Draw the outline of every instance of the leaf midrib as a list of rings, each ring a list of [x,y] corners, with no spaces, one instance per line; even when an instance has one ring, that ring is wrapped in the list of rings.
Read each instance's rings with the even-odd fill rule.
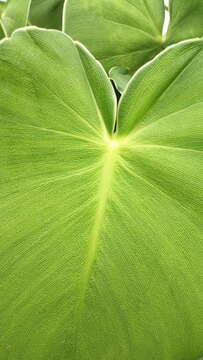
[[[117,148],[109,147],[105,152],[102,160],[101,179],[99,186],[98,185],[97,205],[92,227],[90,231],[89,241],[86,260],[85,262],[83,274],[81,282],[81,294],[79,302],[77,309],[76,320],[76,333],[75,342],[77,342],[77,336],[78,326],[82,316],[85,299],[89,281],[91,276],[93,267],[95,262],[99,245],[99,241],[103,226],[106,211],[113,179],[115,171],[115,167],[118,159],[118,152]]]
[[[111,147],[104,156],[103,161],[103,166],[101,175],[101,179],[98,191],[98,198],[97,209],[90,237],[89,244],[88,254],[86,264],[86,273],[87,279],[90,272],[96,255],[98,244],[99,237],[102,226],[104,216],[109,196],[109,192],[111,187],[114,171],[117,155],[117,150]]]

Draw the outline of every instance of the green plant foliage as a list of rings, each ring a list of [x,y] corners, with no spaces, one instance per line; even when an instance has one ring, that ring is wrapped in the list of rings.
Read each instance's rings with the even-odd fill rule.
[[[109,74],[110,79],[113,80],[114,83],[117,89],[121,94],[124,89],[125,89],[126,85],[129,81],[131,77],[131,75],[128,69],[126,68],[116,67],[114,67],[110,69]]]
[[[6,36],[11,36],[12,32],[18,28],[23,27],[27,25],[29,12],[30,8],[31,0],[9,0],[4,4],[2,3],[1,11],[2,11],[1,17],[1,21],[2,29],[3,29]]]
[[[0,23],[0,39],[2,39],[6,36],[5,35],[3,28],[1,24],[1,21]]]
[[[162,30],[164,15],[164,5],[163,1],[157,0],[133,0],[129,1],[125,0],[99,0],[86,0],[82,1],[78,0],[69,0],[65,2],[64,11],[64,31],[70,34],[75,39],[80,41],[85,44],[102,63],[107,71],[116,66],[129,68],[131,72],[138,68],[145,62],[149,60],[163,48]]]
[[[166,41],[167,40],[169,44],[175,42],[191,38],[199,37],[203,37],[203,1],[201,0],[184,1],[180,0],[169,0],[169,8],[171,20],[169,29]]]
[[[31,24],[47,28],[60,29],[61,31],[62,25],[62,12],[63,8],[64,0],[32,0],[30,15],[30,20]]]
[[[118,110],[113,89],[103,68],[82,45],[75,43],[66,35],[57,31],[29,28],[15,32],[11,39],[3,40],[0,45],[0,75],[1,79],[0,126],[1,131],[0,152],[1,175],[0,184],[1,203],[0,284],[1,291],[0,316],[1,358],[12,360],[136,360],[192,360],[201,357],[203,352],[202,333],[203,329],[202,312],[202,264],[203,166],[203,40],[194,40],[172,47],[136,73],[122,96]],[[117,118],[117,133],[113,132]]]
[[[0,40],[4,38],[5,36],[5,30],[3,29],[3,25],[1,21],[1,16],[4,10],[5,10],[6,4],[5,2],[1,2],[0,0]]]
[[[97,59],[101,61],[107,72],[113,67],[129,68],[131,76],[138,68],[151,59],[169,44],[182,40],[203,35],[203,0],[190,1],[176,0],[170,0],[170,5],[169,9],[171,18],[171,22],[168,34],[163,36],[162,31],[164,20],[164,0],[99,0],[66,0],[64,10],[64,30],[76,40],[80,41],[88,47],[93,53]]]
[[[1,2],[0,0],[0,17],[5,8],[6,4],[5,2]]]

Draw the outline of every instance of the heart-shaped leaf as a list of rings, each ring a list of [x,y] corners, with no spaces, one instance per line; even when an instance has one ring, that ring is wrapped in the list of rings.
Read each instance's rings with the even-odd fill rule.
[[[1,24],[4,31],[7,36],[10,36],[15,29],[26,26],[28,22],[28,17],[30,8],[31,0],[8,0],[3,6],[5,5],[5,10],[3,7],[1,18]]]
[[[0,249],[1,266],[0,283],[1,293],[0,314],[1,359],[42,360],[105,360],[123,359],[192,360],[201,357],[203,352],[202,333],[203,329],[202,312],[203,289],[201,280],[202,276],[203,154],[203,39],[185,42],[167,50],[136,74],[122,96],[117,115],[117,133],[113,132],[116,116],[116,99],[109,80],[102,67],[85,48],[60,32],[29,28],[15,32],[11,39],[2,41],[0,47],[1,100],[0,105],[0,160],[1,168],[0,191],[1,196]]]
[[[62,15],[64,0],[32,0],[30,15],[30,22],[34,25],[47,28],[60,29],[62,28]]]
[[[66,0],[64,8],[64,31],[71,35],[74,39],[80,41],[87,46],[104,66],[107,72],[113,67],[129,68],[131,75],[141,66],[151,59],[157,54],[170,44],[182,40],[203,35],[203,0],[190,1],[176,0],[170,0],[170,4],[169,8],[171,20],[168,33],[163,35],[164,15],[164,0],[82,0]]]

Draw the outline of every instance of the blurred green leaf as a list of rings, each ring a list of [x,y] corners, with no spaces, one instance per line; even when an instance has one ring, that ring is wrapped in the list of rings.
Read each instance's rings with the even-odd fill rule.
[[[6,36],[10,36],[14,30],[27,25],[29,12],[30,8],[31,0],[8,0],[1,8],[2,13],[1,16],[1,23],[4,30]]]
[[[54,29],[61,29],[62,27],[62,15],[64,0],[32,0],[30,15],[30,20],[31,24],[36,25],[40,27],[42,27]]]

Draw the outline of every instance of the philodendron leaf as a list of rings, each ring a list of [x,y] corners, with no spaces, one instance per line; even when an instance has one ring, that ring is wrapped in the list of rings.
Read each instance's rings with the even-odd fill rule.
[[[168,35],[162,35],[164,20],[164,0],[70,0],[66,0],[64,7],[64,31],[71,35],[74,39],[83,42],[103,64],[107,72],[113,67],[129,68],[131,75],[141,66],[151,59],[169,44],[182,40],[203,35],[203,0],[188,1],[178,0],[171,0],[169,9],[171,20]]]
[[[117,114],[118,120],[117,133],[113,135],[116,115],[116,100],[111,84],[101,66],[84,48],[60,32],[29,28],[15,32],[11,39],[2,41],[0,47],[0,74],[1,78],[0,127],[1,134],[0,149],[1,176],[0,180],[1,210],[0,232],[2,237],[0,245],[1,327],[1,359],[42,360],[113,360],[117,359],[128,360],[193,360],[201,357],[203,353],[202,333],[203,329],[202,245],[203,185],[203,40],[185,42],[166,51],[136,74],[122,97]]]
[[[47,28],[61,29],[62,27],[62,15],[64,0],[32,0],[30,15],[30,22],[35,25]]]
[[[23,27],[27,25],[29,12],[30,8],[31,0],[8,0],[5,7],[5,11],[4,9],[1,16],[1,23],[6,35],[9,36],[13,33],[12,32],[18,28]]]
[[[127,85],[131,77],[131,75],[128,69],[126,68],[114,67],[110,69],[109,74],[110,79],[113,81],[117,89],[120,93],[122,93]]]

